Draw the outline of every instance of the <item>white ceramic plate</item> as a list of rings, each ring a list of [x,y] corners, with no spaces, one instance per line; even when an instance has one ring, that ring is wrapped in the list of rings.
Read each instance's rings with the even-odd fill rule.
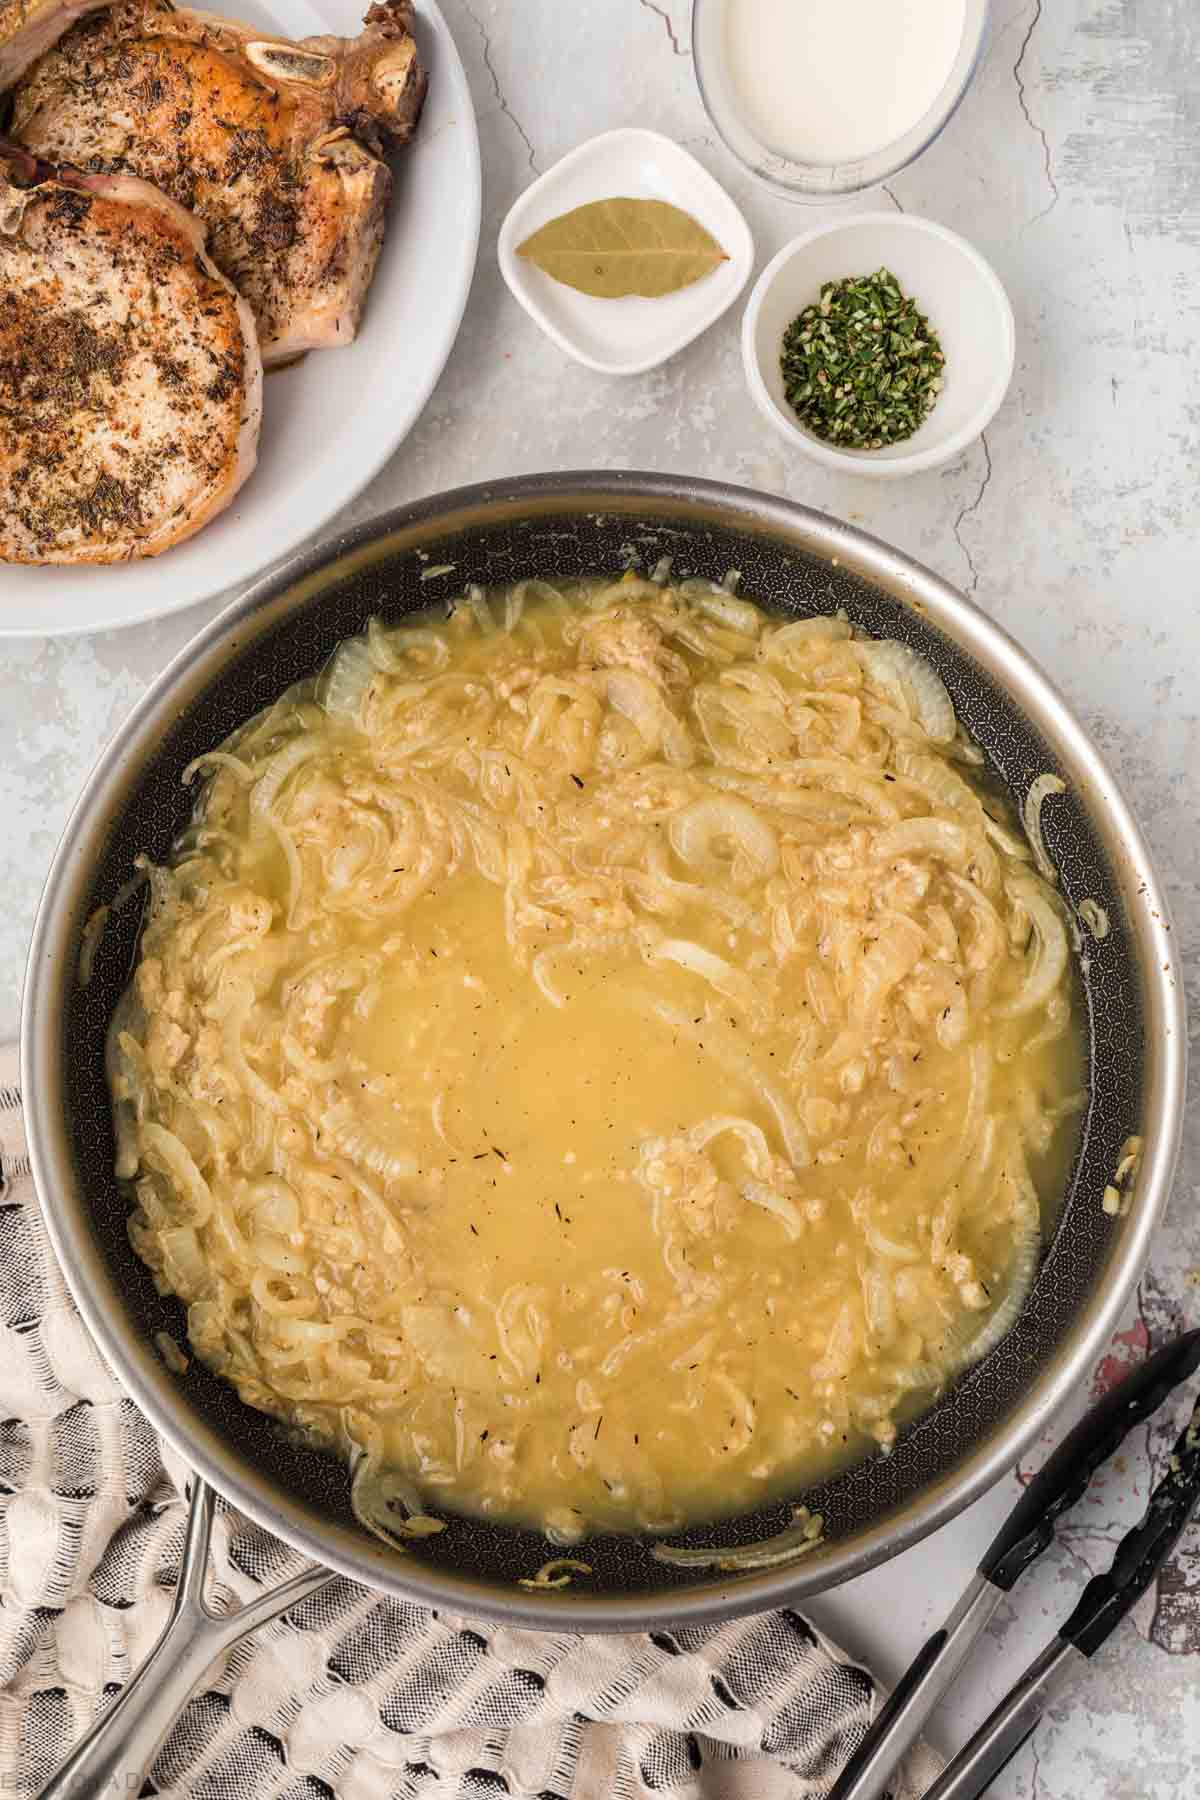
[[[388,227],[359,335],[353,345],[311,354],[298,364],[266,376],[258,467],[229,508],[194,538],[156,558],[109,566],[66,568],[0,564],[0,636],[58,636],[122,627],[187,608],[249,578],[319,529],[366,485],[411,430],[443,369],[459,328],[472,278],[479,239],[480,169],[477,129],[463,65],[435,0],[419,0],[415,32],[431,76],[428,99],[416,138],[394,161],[396,177]],[[368,0],[211,0],[211,7],[293,38],[325,33],[357,35]]]
[[[500,268],[509,289],[545,332],[572,357],[603,374],[642,374],[682,349],[725,312],[741,291],[753,267],[754,249],[748,226],[733,201],[692,155],[666,136],[643,128],[620,128],[592,138],[571,151],[520,195],[501,226],[498,247]],[[654,298],[601,299],[583,294],[551,278],[517,254],[519,244],[553,218],[580,205],[616,196],[657,199],[673,204],[700,221],[726,250],[728,260],[705,278],[672,295]]]

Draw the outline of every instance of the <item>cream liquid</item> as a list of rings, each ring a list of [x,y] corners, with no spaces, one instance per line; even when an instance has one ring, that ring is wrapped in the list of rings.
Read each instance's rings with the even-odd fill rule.
[[[901,137],[923,116],[946,82],[962,40],[966,0],[727,0],[726,47],[731,83],[746,124],[766,146],[799,162],[832,165],[862,160]]]

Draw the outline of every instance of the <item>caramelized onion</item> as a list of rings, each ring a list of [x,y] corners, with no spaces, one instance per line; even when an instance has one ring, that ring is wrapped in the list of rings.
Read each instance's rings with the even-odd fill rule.
[[[132,1183],[130,1237],[161,1289],[185,1300],[192,1348],[244,1397],[351,1459],[358,1520],[398,1550],[441,1528],[439,1497],[574,1545],[595,1528],[662,1530],[809,1479],[842,1445],[891,1447],[903,1416],[1011,1330],[1039,1266],[1041,1209],[1028,1170],[1051,1168],[1086,1097],[1072,1046],[1071,911],[1052,892],[1039,812],[1057,777],[1033,783],[1027,845],[1006,815],[936,673],[907,645],[864,639],[841,617],[776,620],[724,583],[675,579],[667,557],[653,572],[562,589],[541,580],[463,596],[452,613],[391,626],[380,620],[187,772],[200,785],[195,815],[168,867],[142,864],[151,897],[135,975],[108,1039],[119,1175]],[[780,1537],[732,1549],[658,1546],[680,1568],[763,1569],[809,1552],[821,1526],[802,1512]],[[551,1561],[525,1584],[554,1590],[584,1565]],[[1120,1210],[1134,1169],[1125,1158],[1110,1187]],[[1078,920],[1098,938],[1105,917],[1084,901]]]
[[[748,804],[731,796],[721,796],[697,801],[677,813],[670,822],[669,835],[672,847],[683,863],[709,871],[718,865],[717,847],[724,842],[733,846],[736,858],[744,859],[741,882],[771,877],[778,865],[778,843],[776,833]],[[735,861],[734,877],[737,882],[739,873]]]
[[[751,1544],[725,1547],[697,1548],[660,1544],[653,1547],[651,1554],[655,1560],[682,1569],[715,1569],[725,1572],[742,1572],[785,1565],[814,1550],[822,1540],[824,1521],[802,1506],[794,1509],[792,1523],[774,1537]]]

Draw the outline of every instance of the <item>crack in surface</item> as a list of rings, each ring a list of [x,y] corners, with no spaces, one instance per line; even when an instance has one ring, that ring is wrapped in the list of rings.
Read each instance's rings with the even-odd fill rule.
[[[905,209],[901,201],[888,184],[882,184],[882,190],[892,202],[898,212],[904,213]]]
[[[954,522],[953,533],[966,561],[970,574],[969,592],[974,593],[978,588],[979,574],[970,550],[961,533],[961,528],[965,520],[978,511],[991,480],[993,471],[992,459],[986,433],[980,438],[985,460],[985,468],[975,499],[961,508]]]
[[[1049,143],[1045,129],[1034,120],[1030,111],[1022,69],[1032,37],[1042,17],[1044,0],[1034,0],[1034,9],[1012,70],[1022,113],[1028,126],[1038,137],[1042,146],[1044,173],[1051,196],[1049,203],[1029,223],[1037,223],[1051,211],[1059,200],[1059,189],[1053,173]]]
[[[663,6],[655,4],[653,0],[639,0],[639,4],[646,10],[650,11],[662,19],[670,44],[673,53],[677,56],[685,57],[690,53],[685,46],[681,46],[670,16]]]
[[[510,106],[501,85],[492,57],[490,34],[479,15],[466,0],[465,9],[479,32],[484,66],[491,82],[495,98],[500,111],[510,122],[518,134],[525,148],[530,169],[535,173],[539,172],[534,147],[523,125]]]

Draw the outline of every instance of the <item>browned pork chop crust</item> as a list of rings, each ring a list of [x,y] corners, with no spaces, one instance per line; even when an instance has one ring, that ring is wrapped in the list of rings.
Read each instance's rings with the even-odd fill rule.
[[[8,89],[40,55],[57,41],[78,18],[105,4],[105,0],[0,0],[0,94]]]
[[[0,560],[24,563],[104,563],[157,554],[191,535],[228,504],[254,467],[261,416],[262,368],[250,309],[206,255],[203,227],[179,206],[136,178],[92,176],[44,166],[0,143]]]
[[[351,342],[357,329],[383,234],[392,174],[380,156],[383,144],[406,141],[417,123],[426,83],[411,33],[409,0],[372,6],[359,39],[311,38],[297,44],[267,39],[246,25],[156,0],[123,0],[79,22],[31,68],[15,90],[12,135],[37,155],[101,172],[129,172],[153,183],[206,221],[212,257],[248,299],[255,313],[263,359],[270,366],[310,349]]]

